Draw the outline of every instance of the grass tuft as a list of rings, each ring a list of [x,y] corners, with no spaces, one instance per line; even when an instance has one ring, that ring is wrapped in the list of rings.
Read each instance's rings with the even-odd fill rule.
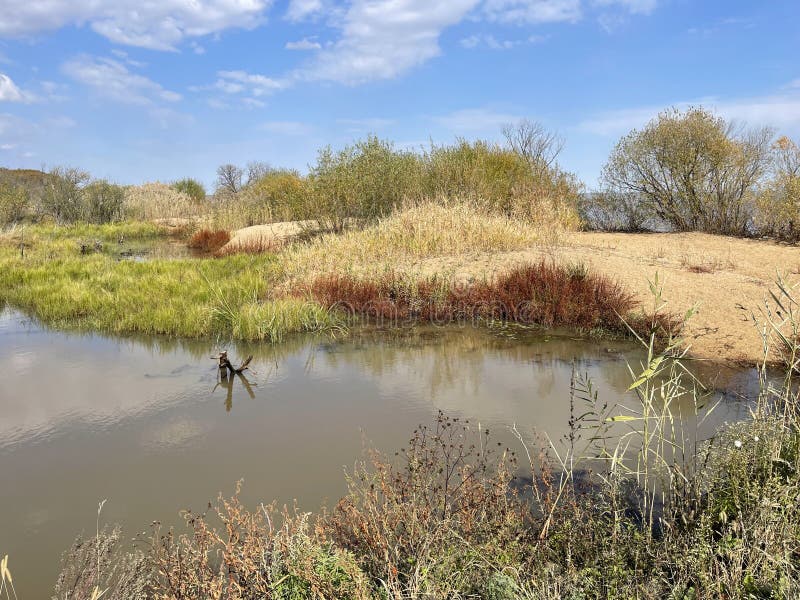
[[[201,229],[194,233],[187,242],[187,246],[192,249],[208,254],[213,254],[219,250],[230,241],[231,237],[229,232],[224,230],[219,230]]]

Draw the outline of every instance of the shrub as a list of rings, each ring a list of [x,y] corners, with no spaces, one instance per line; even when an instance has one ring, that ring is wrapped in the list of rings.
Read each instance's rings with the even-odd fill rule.
[[[124,215],[123,211],[125,196],[125,189],[103,180],[95,180],[83,189],[84,203],[84,221],[99,224],[108,223],[121,220]]]
[[[201,229],[192,235],[187,244],[189,248],[206,253],[211,254],[217,251],[230,241],[230,233],[224,230],[217,230]]]
[[[55,586],[53,598],[57,600],[67,600],[75,598],[107,598],[111,600],[145,600],[152,597],[151,581],[152,573],[149,562],[141,552],[126,552],[121,546],[121,531],[119,527],[98,529],[95,536],[88,539],[78,537],[62,559],[62,568]]]
[[[512,211],[512,198],[527,181],[530,175],[529,165],[523,157],[512,150],[508,150],[482,141],[470,142],[459,139],[456,144],[451,146],[432,146],[427,156],[429,194],[438,196],[483,202],[493,209],[509,215]]]
[[[702,231],[710,233],[741,235],[748,233],[756,190],[768,166],[771,132],[768,128],[746,131],[737,130],[728,122],[701,108],[690,108],[683,112],[673,109],[662,113],[642,130],[633,130],[617,144],[604,168],[603,179],[614,200],[642,202],[644,213],[653,213],[677,231]]]
[[[425,157],[427,172],[427,193],[433,197],[466,199],[481,205],[485,210],[525,219],[539,220],[543,214],[555,215],[558,220],[566,219],[577,225],[576,205],[580,186],[573,176],[561,171],[555,166],[550,166],[539,163],[531,164],[535,159],[517,150],[504,148],[481,141],[471,142],[459,139],[454,146],[433,146]]]
[[[500,565],[519,562],[515,550],[524,532],[522,506],[508,489],[516,463],[513,453],[507,450],[496,452],[491,447],[488,431],[482,431],[457,418],[449,419],[440,413],[433,427],[420,426],[396,462],[374,453],[370,465],[361,464],[348,479],[349,492],[338,504],[326,523],[338,545],[352,553],[371,580],[382,582],[390,598],[444,598],[470,596],[480,591],[491,574]]]
[[[794,243],[800,241],[800,149],[790,138],[782,137],[773,146],[773,174],[762,190],[757,202],[756,227],[759,234],[772,236],[778,239]]]
[[[292,221],[310,218],[317,214],[313,203],[313,193],[309,181],[293,170],[272,170],[246,187],[238,194],[216,202],[214,206],[214,219],[216,224],[231,229],[238,229],[254,225],[282,221]]]
[[[184,194],[196,202],[201,203],[206,200],[206,191],[203,185],[197,180],[190,178],[184,178],[173,183],[172,186],[177,192]]]
[[[27,216],[30,208],[30,195],[23,187],[6,184],[0,184],[0,225],[4,225],[17,222],[21,220]]]
[[[225,526],[220,529],[212,525],[206,515],[187,513],[185,518],[191,534],[178,536],[171,530],[163,534],[157,530],[152,539],[150,554],[155,573],[153,584],[154,598],[175,599],[216,598],[256,599],[263,598],[292,600],[311,597],[323,600],[336,600],[340,598],[365,599],[371,597],[365,578],[349,554],[334,546],[311,528],[308,514],[278,513],[270,506],[251,512],[241,505],[237,495],[230,499],[219,498],[212,515]]]
[[[71,223],[81,220],[85,215],[85,209],[83,191],[90,179],[90,175],[86,172],[73,168],[56,167],[50,171],[46,186],[43,192],[41,209],[44,214],[53,218],[57,223]]]
[[[309,177],[313,192],[313,212],[308,216],[317,220],[321,228],[340,232],[350,218],[361,224],[372,222],[388,214],[405,200],[419,198],[422,167],[419,158],[411,152],[399,151],[389,142],[371,136],[337,151],[327,147],[319,151],[316,164],[312,166]]]

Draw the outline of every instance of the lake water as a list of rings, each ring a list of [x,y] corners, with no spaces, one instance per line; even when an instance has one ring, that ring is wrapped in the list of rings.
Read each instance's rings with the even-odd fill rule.
[[[123,525],[127,538],[147,529],[152,520],[178,524],[180,508],[203,509],[220,491],[230,495],[238,479],[244,479],[243,502],[252,506],[262,501],[294,502],[309,511],[334,502],[345,492],[343,472],[361,457],[365,445],[389,452],[402,447],[417,424],[431,423],[438,411],[479,422],[510,443],[509,427],[515,423],[531,440],[537,431],[558,439],[567,429],[571,370],[590,374],[602,399],[631,398],[626,360],[636,362],[642,354],[629,342],[589,341],[565,335],[545,335],[516,329],[418,328],[391,333],[363,330],[340,340],[299,338],[280,345],[232,345],[227,348],[234,362],[249,354],[256,355],[246,376],[220,386],[214,361],[209,359],[221,349],[212,342],[183,342],[160,339],[126,339],[53,332],[8,309],[0,314],[0,410],[0,555],[8,554],[19,598],[49,597],[62,554],[77,534],[94,532],[98,502],[107,499],[100,520]],[[729,392],[703,428],[709,435],[723,421],[745,418],[748,408],[734,397],[755,384],[752,371],[705,368],[700,376]]]

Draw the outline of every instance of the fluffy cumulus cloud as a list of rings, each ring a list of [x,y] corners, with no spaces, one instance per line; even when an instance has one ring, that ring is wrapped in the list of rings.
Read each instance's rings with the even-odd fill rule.
[[[386,79],[396,77],[440,54],[439,37],[444,29],[461,21],[478,4],[478,0],[451,0],[433,3],[428,0],[354,0],[340,22],[341,36],[330,48],[323,49],[315,63],[301,73],[302,77],[310,79],[329,80],[353,84],[375,79]]]
[[[116,43],[161,50],[171,50],[186,38],[201,36],[232,28],[251,28],[262,22],[272,0],[161,0],[157,2],[136,0],[0,0],[0,37],[17,37],[60,28],[64,26],[89,24],[94,31]]]
[[[20,103],[28,101],[28,95],[23,92],[13,81],[10,77],[0,72],[0,102],[18,102]]]
[[[159,84],[140,74],[132,72],[122,63],[114,59],[81,55],[65,63],[62,67],[63,72],[69,77],[89,87],[97,94],[122,103],[152,106],[164,102],[176,102],[181,99],[181,94],[165,89]]]

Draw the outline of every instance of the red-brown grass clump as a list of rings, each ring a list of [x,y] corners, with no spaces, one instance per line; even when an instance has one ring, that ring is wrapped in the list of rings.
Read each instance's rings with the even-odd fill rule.
[[[186,245],[191,249],[210,254],[217,252],[221,248],[230,241],[230,232],[223,230],[219,230],[201,229],[193,234]]]
[[[382,320],[408,320],[442,322],[466,320],[504,320],[550,327],[569,327],[588,330],[596,328],[619,329],[625,328],[620,318],[630,312],[636,305],[633,296],[617,283],[606,276],[591,273],[580,267],[559,265],[544,261],[538,263],[521,266],[495,278],[460,287],[441,277],[411,280],[394,273],[388,273],[376,279],[359,279],[351,275],[330,275],[318,278],[310,286],[311,295],[327,308],[340,308],[356,314]]]

